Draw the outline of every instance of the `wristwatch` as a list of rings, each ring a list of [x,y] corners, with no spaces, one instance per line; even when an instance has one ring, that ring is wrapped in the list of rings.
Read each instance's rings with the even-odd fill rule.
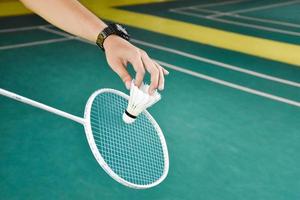
[[[109,24],[108,27],[104,28],[105,29],[101,32],[99,34],[97,38],[96,44],[105,52],[103,44],[106,38],[111,35],[116,35],[128,41],[129,41],[130,37],[131,36],[127,33],[126,29],[119,24]]]

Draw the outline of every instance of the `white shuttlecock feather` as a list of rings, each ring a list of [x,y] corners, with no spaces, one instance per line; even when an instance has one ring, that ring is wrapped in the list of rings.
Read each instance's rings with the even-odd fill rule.
[[[139,89],[136,85],[135,87],[134,81],[132,81],[130,91],[130,95],[127,108],[124,113],[123,116],[123,121],[126,123],[130,123],[134,122],[137,116],[146,109],[153,105],[154,104],[161,99],[161,95],[156,91],[151,95],[148,94],[149,89],[149,85],[143,83]]]

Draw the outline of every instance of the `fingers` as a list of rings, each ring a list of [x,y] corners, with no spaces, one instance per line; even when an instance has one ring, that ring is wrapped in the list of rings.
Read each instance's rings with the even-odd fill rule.
[[[143,81],[145,74],[146,69],[150,74],[151,76],[151,82],[149,88],[149,94],[153,94],[156,89],[163,90],[164,88],[165,80],[164,76],[169,74],[169,72],[158,64],[158,63],[154,61],[150,58],[149,57],[146,52],[140,49],[135,49],[138,51],[133,52],[129,57],[128,61],[132,64],[133,67],[136,72],[135,81],[135,85],[139,87],[140,87]],[[127,74],[128,74],[126,70],[125,70]]]
[[[156,65],[157,67],[162,69],[164,75],[169,75],[169,71],[167,70],[159,64],[157,63],[159,62],[153,61]]]
[[[136,86],[139,87],[140,87],[143,81],[145,73],[145,69],[142,61],[140,57],[136,57],[131,63],[133,66],[136,72],[135,83]]]
[[[110,62],[111,67],[119,76],[124,83],[126,88],[129,89],[130,89],[131,83],[132,78],[131,77],[127,71],[125,67],[122,63],[121,61],[115,61],[111,63]]]
[[[156,63],[155,64],[156,66],[159,70],[159,79],[158,88],[159,90],[163,90],[164,88],[164,83],[165,81],[163,69],[161,66]]]
[[[128,62],[130,62],[136,72],[135,81],[136,86],[140,87],[144,79],[145,71],[149,72],[151,76],[151,82],[149,88],[149,93],[152,94],[156,89],[163,90],[165,82],[165,78],[164,76],[170,73],[162,67],[157,63],[154,60],[150,59],[146,52],[136,47],[127,41],[122,39],[118,37],[108,37],[111,38],[109,43],[106,42],[105,53],[108,63],[111,67],[119,76],[123,81],[127,89],[130,89],[132,79],[126,69]]]
[[[164,68],[162,67],[164,75],[169,75],[169,71],[168,71]]]
[[[169,72],[157,63],[158,62],[153,61],[158,69],[159,69],[159,73],[160,71],[159,75],[160,79],[159,77],[159,83],[158,88],[159,90],[163,90],[164,88],[165,78],[164,76],[169,74]]]
[[[151,81],[149,89],[149,93],[151,94],[158,88],[160,80],[160,70],[156,65],[143,50],[142,53],[142,60],[147,71],[150,73],[151,77]]]

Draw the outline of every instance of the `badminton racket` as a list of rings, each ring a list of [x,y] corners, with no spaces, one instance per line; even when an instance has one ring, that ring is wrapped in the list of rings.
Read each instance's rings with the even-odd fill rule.
[[[95,158],[99,164],[105,171],[109,175],[115,180],[128,187],[139,189],[146,189],[157,185],[163,181],[167,175],[169,168],[169,159],[167,147],[163,133],[159,126],[152,116],[146,110],[141,113],[134,123],[130,124],[123,123],[122,116],[124,111],[128,103],[128,96],[122,92],[112,89],[100,89],[93,93],[89,98],[86,104],[83,118],[76,116],[27,98],[0,88],[0,95],[2,95],[61,116],[82,124],[84,127],[89,146]]]

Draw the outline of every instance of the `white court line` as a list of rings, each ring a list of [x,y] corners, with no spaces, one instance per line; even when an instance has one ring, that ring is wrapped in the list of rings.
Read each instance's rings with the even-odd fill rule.
[[[189,8],[183,10],[185,10],[190,9],[191,10],[200,11],[204,12],[209,13],[221,14],[225,12],[223,12],[215,10],[206,9],[200,8],[195,8],[197,7],[193,8]],[[182,10],[184,9],[171,9],[174,10]]]
[[[255,21],[267,23],[279,25],[290,27],[296,28],[300,28],[300,24],[291,23],[287,22],[279,21],[272,20],[259,18],[255,17],[245,16],[237,14],[225,14],[227,15],[225,16],[229,15],[228,16],[237,18],[246,19],[251,21]],[[222,12],[215,10],[204,9],[192,8],[187,8],[191,10],[206,12],[209,13],[213,13],[217,14],[220,13],[224,13],[226,12]]]
[[[219,84],[232,88],[242,91],[260,96],[280,102],[284,103],[298,107],[300,107],[300,102],[295,101],[278,96],[276,96],[271,94],[256,90],[246,87],[219,79],[212,77],[199,73],[189,70],[185,68],[173,65],[157,60],[156,61],[163,66],[189,75],[203,79]]]
[[[50,24],[44,24],[46,25],[41,25],[25,27],[14,28],[4,29],[0,29],[0,33],[17,32],[29,30],[40,30],[45,31],[59,35],[65,37],[71,37],[73,39],[81,41],[92,44],[94,43],[88,41],[75,36],[73,36],[67,33],[65,33],[61,31],[57,31],[53,29],[49,29],[54,26]]]
[[[248,27],[260,30],[264,30],[266,31],[279,33],[289,35],[296,36],[300,37],[300,33],[298,32],[284,30],[263,26],[251,24],[248,24],[240,22],[218,18],[211,17],[189,12],[178,10],[171,9],[168,11],[173,12],[179,14],[190,16],[198,18],[208,19],[209,20],[216,21],[224,23],[236,25],[241,26]]]
[[[234,4],[247,1],[248,0],[234,0],[230,1],[220,2],[213,3],[203,4],[191,6],[181,7],[176,9],[195,8],[193,7],[201,8],[205,8],[215,6],[225,5]]]
[[[244,9],[232,11],[213,15],[208,16],[210,17],[217,17],[230,14],[244,13],[249,12],[255,11],[268,9],[273,8],[284,6],[295,4],[300,2],[299,0],[295,0],[293,1],[283,2],[275,4],[273,4],[262,6],[251,8]]]
[[[268,19],[264,19],[255,17],[246,16],[235,14],[231,15],[229,15],[237,18],[247,19],[253,21],[263,22],[272,24],[281,25],[289,27],[300,28],[300,24],[290,23],[289,22],[277,21]]]
[[[75,38],[69,37],[68,38],[64,38],[52,39],[39,41],[24,43],[16,44],[12,45],[8,45],[0,46],[0,50],[5,50],[17,48],[32,46],[47,44],[61,42],[71,40]]]
[[[231,70],[236,71],[250,75],[280,83],[300,88],[300,83],[295,82],[284,79],[279,78],[261,73],[246,69],[242,68],[232,65],[220,62],[206,58],[195,55],[174,49],[150,43],[143,41],[132,39],[132,42],[145,46],[157,49],[178,55],[189,58],[199,61],[211,64],[219,67],[226,68]]]
[[[56,34],[65,37],[71,37],[73,39],[85,42],[86,43],[93,44],[95,44],[91,42],[84,39],[78,38],[80,37],[72,36],[73,35],[60,31],[56,31],[58,30],[51,29],[51,27],[55,27],[54,26],[50,24],[45,24],[47,25],[41,25],[25,27],[13,28],[4,29],[0,29],[0,33],[17,32],[29,30],[41,30]]]
[[[201,4],[198,6],[195,7],[199,8],[205,8],[215,6],[227,5],[234,4],[242,2],[247,2],[247,0],[234,0],[230,1],[218,2],[214,3],[204,4],[201,5]]]
[[[49,27],[53,25],[45,24],[47,25],[28,26],[26,27],[10,28],[4,29],[0,29],[0,33],[7,33],[11,32],[24,31],[37,29],[39,27]]]
[[[229,87],[246,92],[252,94],[253,94],[267,98],[284,103],[298,107],[300,107],[300,102],[295,101],[281,97],[277,96],[267,93],[256,90],[249,88],[236,84],[212,77],[199,73],[183,68],[173,65],[161,61],[155,60],[158,62],[162,65],[164,66],[183,73],[213,82]],[[69,37],[65,38],[61,38],[67,40],[76,39],[76,37]],[[84,41],[82,41],[88,43],[90,42]],[[16,48],[18,47],[13,47]]]

